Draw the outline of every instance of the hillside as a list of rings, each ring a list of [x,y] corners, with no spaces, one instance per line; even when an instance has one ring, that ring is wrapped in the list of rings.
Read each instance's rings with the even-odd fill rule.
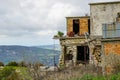
[[[56,50],[60,51],[60,47],[61,49],[60,44],[54,44],[52,45],[47,45],[35,46],[36,47],[45,49]]]
[[[58,63],[58,59],[59,57],[60,51],[55,50],[45,49],[37,47],[32,47],[22,46],[18,46],[14,45],[12,46],[0,46],[0,61],[4,62],[5,64],[11,61],[15,61],[20,62],[18,61],[33,62],[40,62],[46,65],[53,65],[53,58],[55,55],[55,59],[56,63]]]

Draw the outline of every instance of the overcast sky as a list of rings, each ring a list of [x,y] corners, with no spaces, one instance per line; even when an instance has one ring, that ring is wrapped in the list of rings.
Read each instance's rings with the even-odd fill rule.
[[[101,2],[108,1],[116,1],[114,0],[0,0],[0,45],[25,45],[29,46],[38,45],[42,45],[53,44],[54,42],[52,38],[57,32],[57,31],[61,31],[65,32],[66,28],[66,21],[65,17],[70,16],[82,16],[86,14],[87,12],[89,15],[89,5],[87,4],[94,2],[98,2],[103,1]],[[56,43],[59,41],[55,41]]]

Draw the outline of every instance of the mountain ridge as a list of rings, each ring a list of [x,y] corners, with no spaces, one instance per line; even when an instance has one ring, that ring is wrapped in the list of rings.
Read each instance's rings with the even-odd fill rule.
[[[11,61],[21,62],[20,61],[30,62],[34,63],[35,62],[40,62],[46,65],[53,65],[53,59],[54,55],[56,57],[55,61],[57,62],[55,63],[58,63],[58,59],[59,57],[60,51],[47,49],[37,47],[33,46],[26,46],[12,45],[1,45],[0,48],[0,61],[5,63],[6,64]]]
[[[52,44],[50,45],[46,45],[34,46],[36,47],[45,49],[49,49],[56,50],[60,51],[60,47],[61,49],[60,44]]]

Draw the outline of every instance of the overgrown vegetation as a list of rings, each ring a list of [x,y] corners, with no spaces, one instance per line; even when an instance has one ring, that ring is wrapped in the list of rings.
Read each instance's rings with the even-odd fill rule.
[[[44,66],[40,63],[37,63],[33,64],[29,63],[27,64],[23,61],[19,63],[15,62],[11,62],[6,65],[10,64],[8,65],[10,66],[6,66],[0,67],[0,80],[120,80],[120,72],[117,71],[117,73],[109,75],[107,75],[103,76],[101,72],[101,68],[100,67],[96,67],[92,65],[85,65],[73,67],[65,67],[65,66],[61,68],[57,71],[42,71],[40,68],[40,66]],[[119,71],[118,65],[115,67],[118,68]]]
[[[119,74],[115,74],[106,76],[97,76],[90,74],[86,74],[82,76],[82,77],[78,79],[73,79],[76,80],[120,80],[120,72]],[[71,78],[70,80],[72,80]]]
[[[31,75],[31,73],[29,73],[29,67],[32,66],[33,64],[29,65],[31,63],[27,64],[23,61],[22,61],[18,63],[14,61],[12,62],[10,62],[4,66],[3,65],[2,61],[1,63],[2,67],[0,67],[0,80],[34,80],[34,79]],[[40,63],[36,63],[37,64],[34,64],[35,65],[36,69],[39,65],[43,65]]]
[[[69,67],[65,68],[65,67],[60,69],[59,71],[51,72],[47,71],[49,72],[43,72],[38,69],[37,71],[37,69],[33,69],[33,71],[29,72],[35,75],[34,76],[34,80],[120,80],[120,73],[111,75],[104,75],[103,77],[101,70],[101,68],[100,67],[96,67],[92,65],[82,65],[84,66],[73,67]]]
[[[2,69],[0,69],[0,80],[7,80],[8,76],[14,72],[16,70],[12,68],[14,67],[5,67]]]

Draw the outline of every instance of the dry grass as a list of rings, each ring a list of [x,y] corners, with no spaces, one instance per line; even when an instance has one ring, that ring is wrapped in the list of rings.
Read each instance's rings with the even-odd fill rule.
[[[59,71],[51,72],[47,72],[49,71],[44,72],[37,70],[33,70],[33,72],[31,72],[33,77],[34,77],[34,80],[73,80],[80,79],[83,75],[87,74],[91,74],[96,76],[97,75],[99,74],[100,76],[100,72],[99,70],[98,72],[99,68],[95,67],[92,65],[87,65],[85,66],[84,64],[83,66],[79,67],[81,66],[77,67],[73,67],[65,68]]]

